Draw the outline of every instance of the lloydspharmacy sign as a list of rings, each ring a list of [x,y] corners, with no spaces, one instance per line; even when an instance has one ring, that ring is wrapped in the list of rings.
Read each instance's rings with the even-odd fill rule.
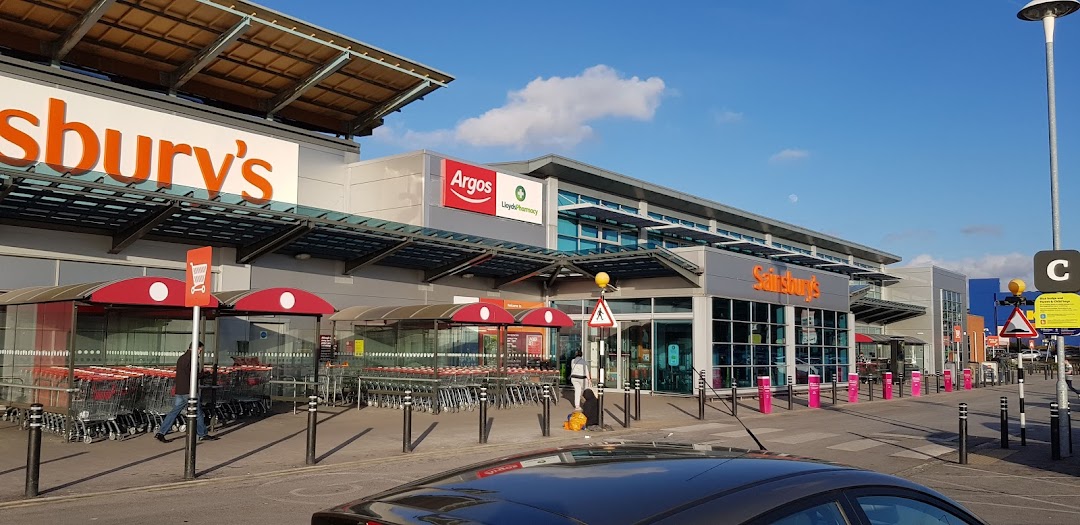
[[[442,159],[443,187],[443,206],[478,213],[538,224],[543,222],[543,208],[542,183],[533,180],[447,159]]]

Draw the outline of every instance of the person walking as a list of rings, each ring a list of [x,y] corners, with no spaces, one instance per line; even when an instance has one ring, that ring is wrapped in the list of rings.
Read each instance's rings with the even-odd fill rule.
[[[574,403],[575,409],[581,409],[581,403],[583,392],[589,382],[591,382],[591,376],[588,364],[584,358],[580,349],[575,352],[575,357],[571,362],[570,378],[574,389]]]
[[[155,435],[155,439],[161,442],[167,443],[165,436],[170,432],[176,419],[186,407],[190,394],[191,367],[192,353],[191,344],[188,348],[176,361],[176,373],[174,407],[164,418],[158,431]],[[203,415],[200,404],[197,404],[196,429],[199,441],[220,439],[218,437],[209,435],[203,419]],[[198,343],[198,356],[201,357],[204,349],[203,342]]]

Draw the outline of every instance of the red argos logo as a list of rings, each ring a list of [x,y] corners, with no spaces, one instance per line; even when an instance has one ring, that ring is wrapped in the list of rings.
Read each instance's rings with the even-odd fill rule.
[[[486,169],[446,159],[442,159],[443,187],[443,206],[490,215],[496,215],[495,185],[496,181],[496,172]]]

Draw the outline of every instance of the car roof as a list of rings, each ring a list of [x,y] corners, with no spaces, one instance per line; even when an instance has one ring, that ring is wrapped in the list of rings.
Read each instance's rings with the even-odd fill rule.
[[[556,523],[631,523],[662,516],[675,509],[777,480],[813,474],[856,470],[845,466],[788,455],[711,446],[644,443],[606,443],[601,445],[553,449],[503,458],[438,475],[332,509],[329,514],[350,514],[403,523],[439,521],[439,517],[483,523],[514,521]]]

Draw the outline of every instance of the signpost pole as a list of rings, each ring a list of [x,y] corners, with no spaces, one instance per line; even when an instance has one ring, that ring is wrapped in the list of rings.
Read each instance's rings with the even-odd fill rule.
[[[198,373],[201,367],[200,336],[201,307],[212,305],[211,289],[212,285],[211,265],[212,259],[212,248],[208,246],[187,251],[186,261],[185,306],[192,307],[192,336],[189,348],[190,354],[190,369],[189,390],[185,418],[187,430],[185,453],[184,480],[195,480],[196,465],[197,429],[199,425],[199,396]]]

